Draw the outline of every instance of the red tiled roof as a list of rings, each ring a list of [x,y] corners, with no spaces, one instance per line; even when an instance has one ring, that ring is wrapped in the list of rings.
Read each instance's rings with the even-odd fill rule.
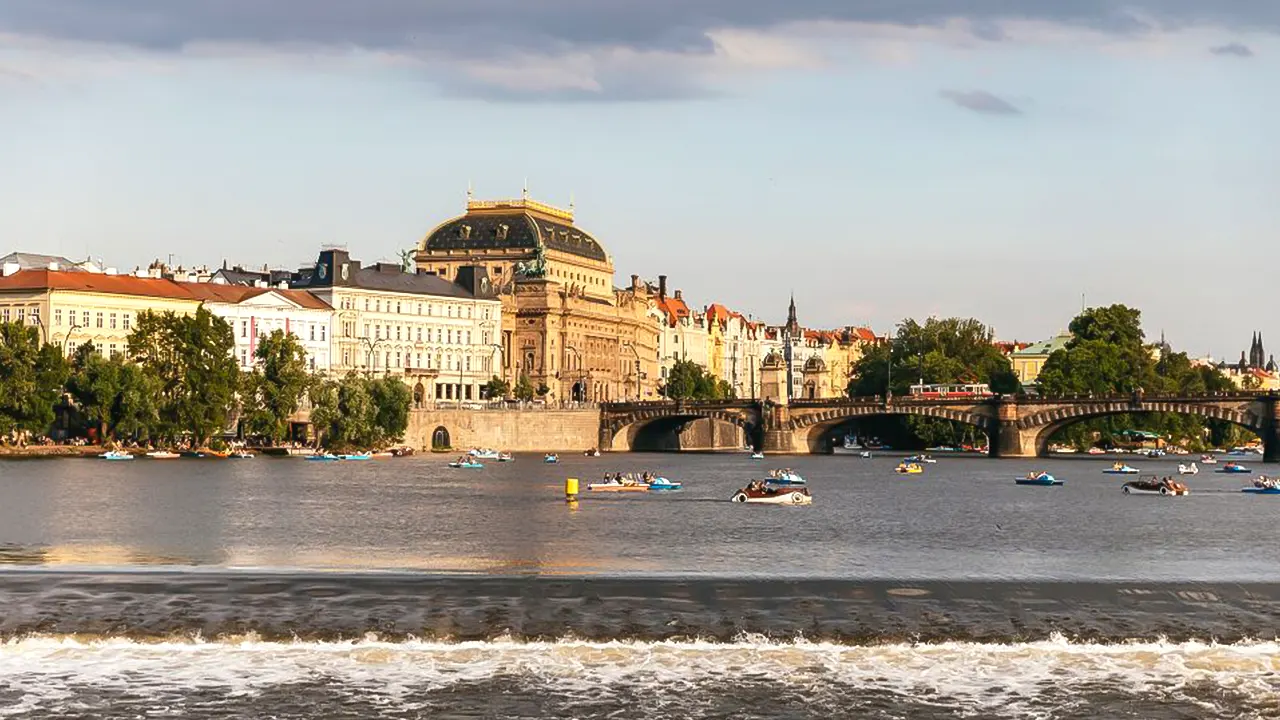
[[[8,290],[57,290],[91,292],[109,294],[196,300],[181,284],[168,279],[142,278],[126,275],[114,275],[80,272],[41,270],[23,270],[8,276],[0,277],[0,292]]]
[[[330,310],[330,306],[319,298],[304,290],[286,290],[214,283],[189,283],[157,278],[141,278],[133,276],[33,269],[20,271],[8,276],[0,277],[0,293],[12,290],[58,290],[188,300],[200,302],[216,302],[237,303],[268,292],[275,292],[305,308],[319,310]]]
[[[667,297],[657,302],[657,306],[666,314],[668,324],[673,327],[683,318],[689,317],[690,311],[686,303],[681,299],[673,297]]]

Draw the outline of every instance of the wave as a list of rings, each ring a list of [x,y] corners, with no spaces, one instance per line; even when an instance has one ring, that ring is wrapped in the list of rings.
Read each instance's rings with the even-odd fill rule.
[[[113,702],[153,702],[158,698],[238,697],[248,707],[285,689],[300,698],[320,687],[340,694],[348,702],[380,707],[385,717],[406,716],[476,692],[500,690],[514,698],[537,696],[540,702],[598,710],[660,704],[668,715],[695,715],[710,702],[756,697],[767,703],[797,704],[810,714],[852,711],[854,699],[866,707],[910,709],[913,716],[927,716],[925,709],[1025,718],[1054,718],[1080,703],[1120,702],[1193,713],[1197,717],[1260,717],[1280,707],[1280,644],[1270,640],[1228,644],[1181,642],[1078,643],[1057,635],[1041,642],[997,644],[957,642],[858,645],[740,636],[732,641],[523,641],[511,638],[483,641],[384,640],[374,636],[341,642],[267,641],[251,635],[213,640],[193,638],[144,641],[115,637],[35,635],[0,643],[0,685],[25,689],[21,702],[0,710],[0,717],[53,716],[86,698],[111,698]]]

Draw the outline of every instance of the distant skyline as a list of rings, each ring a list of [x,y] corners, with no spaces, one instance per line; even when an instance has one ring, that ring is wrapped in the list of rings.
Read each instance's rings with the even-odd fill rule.
[[[184,264],[296,267],[313,260],[322,244],[345,244],[361,261],[390,260],[463,208],[469,181],[478,198],[518,197],[527,178],[531,198],[562,206],[575,198],[577,221],[613,254],[620,283],[663,274],[697,306],[717,303],[780,324],[793,290],[804,325],[867,325],[885,333],[905,317],[973,316],[1007,340],[1040,341],[1065,328],[1082,304],[1124,303],[1141,308],[1150,340],[1164,332],[1177,350],[1235,360],[1257,330],[1280,350],[1267,269],[1280,267],[1280,164],[1270,120],[1279,115],[1280,4],[1263,0],[1082,0],[1076,2],[977,0],[649,0],[529,0],[4,0],[0,16],[0,254],[15,250],[98,257],[124,270],[172,255]]]

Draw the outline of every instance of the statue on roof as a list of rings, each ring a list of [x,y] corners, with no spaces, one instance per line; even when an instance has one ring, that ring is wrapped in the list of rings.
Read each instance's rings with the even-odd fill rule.
[[[530,261],[517,263],[514,269],[515,274],[525,278],[536,279],[544,278],[546,271],[546,264],[545,247],[540,241],[536,245],[534,257]]]
[[[414,271],[414,262],[413,258],[414,254],[412,250],[404,249],[399,252],[401,263],[401,268],[403,272],[412,274]]]

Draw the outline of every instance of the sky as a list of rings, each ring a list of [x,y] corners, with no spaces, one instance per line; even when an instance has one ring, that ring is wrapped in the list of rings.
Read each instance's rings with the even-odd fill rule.
[[[1280,152],[1274,138],[1280,110],[1280,2],[1266,0],[274,0],[5,0],[0,3],[0,249],[99,257],[121,270],[170,257],[183,264],[297,267],[311,263],[322,245],[342,244],[364,262],[395,258],[438,224],[463,212],[468,184],[480,199],[530,197],[576,210],[577,222],[614,256],[618,285],[663,274],[695,305],[717,303],[780,324],[792,292],[806,326],[868,325],[884,333],[906,317],[976,316],[1006,340],[1038,341],[1063,330],[1082,305],[1125,303],[1142,309],[1147,332],[1195,355],[1237,358],[1257,329],[1280,350],[1272,275],[1279,266]]]

